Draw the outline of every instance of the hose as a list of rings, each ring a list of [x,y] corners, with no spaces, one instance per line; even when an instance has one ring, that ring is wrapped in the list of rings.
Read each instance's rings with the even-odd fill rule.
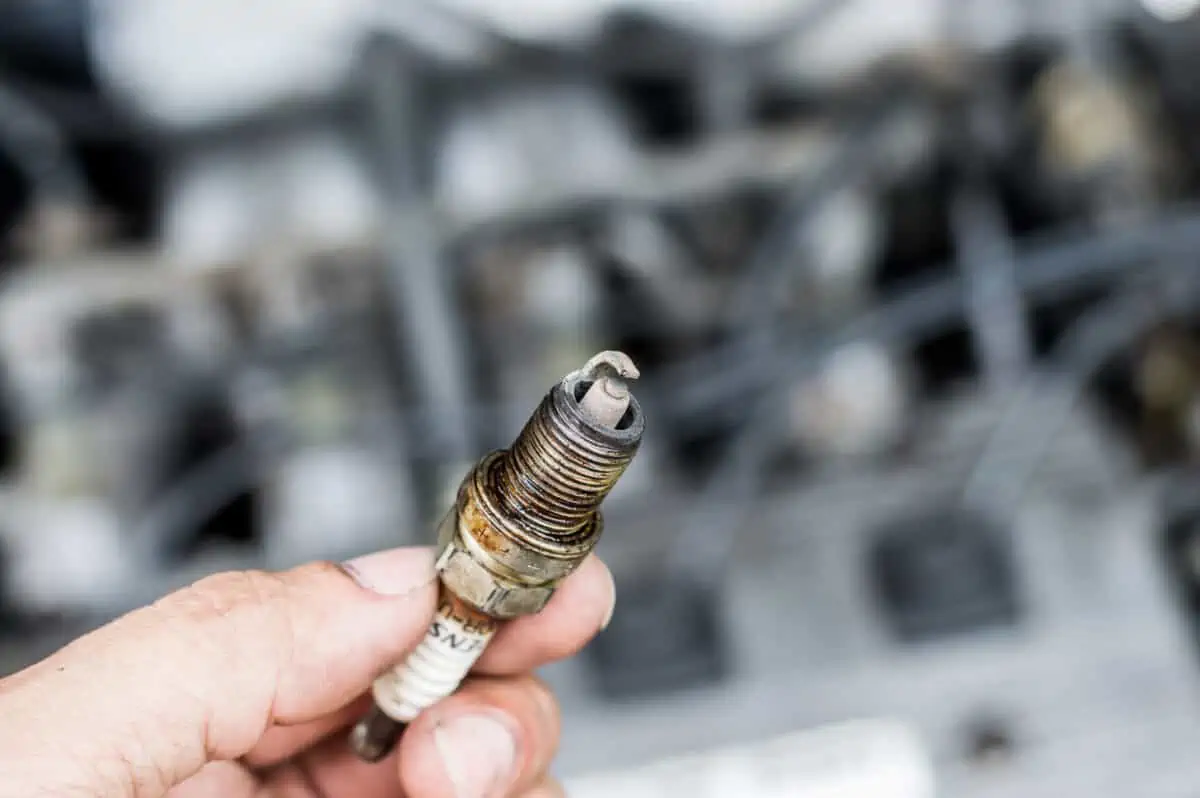
[[[737,405],[737,417],[743,420],[725,454],[699,492],[700,500],[666,555],[666,568],[674,574],[709,584],[718,583],[739,536],[732,531],[761,487],[765,463],[773,451],[785,395],[781,388],[812,373],[830,351],[864,337],[902,346],[960,320],[964,312],[964,283],[957,275],[931,282],[862,315],[817,340],[777,350],[751,369],[740,369],[742,396],[756,397]],[[1131,269],[1145,260],[1183,255],[1200,244],[1200,217],[1193,212],[1137,229],[1069,240],[1030,253],[1015,262],[1017,282],[1027,301],[1053,299],[1098,277]],[[1139,303],[1099,311],[1064,340],[1061,359],[1072,364],[1070,374],[1090,373],[1119,346],[1133,340],[1165,310],[1160,305]],[[992,453],[984,456],[966,485],[965,500],[976,501],[984,494],[995,495],[997,503],[1018,497],[1045,450],[1026,448],[1025,465],[1016,470],[1018,487],[1005,493],[992,487],[1000,443],[1007,441],[1013,425],[1028,415],[1028,407],[1019,400],[993,436]],[[1059,412],[1046,415],[1055,430],[1073,406],[1084,380],[1070,379]],[[654,409],[670,410],[688,387],[679,382],[670,402],[659,401]],[[1053,437],[1042,432],[1034,436],[1042,447]],[[1113,326],[1110,321],[1120,313],[1127,324]]]
[[[657,412],[668,422],[683,426],[710,425],[714,419],[736,420],[744,416],[748,399],[808,374],[827,353],[863,337],[887,339],[900,333],[909,339],[939,331],[962,317],[966,283],[954,273],[913,284],[891,300],[860,313],[830,332],[814,337],[803,325],[778,323],[751,340],[735,341],[664,369],[641,390],[648,395],[671,397]],[[1027,305],[1051,303],[1151,262],[1172,257],[1186,257],[1200,247],[1200,207],[1189,205],[1137,227],[1103,232],[1083,230],[1031,245],[1014,255],[1015,286]],[[956,271],[953,265],[937,271]]]
[[[993,429],[962,487],[961,500],[965,506],[987,508],[1006,517],[1015,511],[1093,377],[1116,354],[1131,347],[1165,317],[1200,309],[1200,286],[1193,280],[1190,286],[1173,286],[1167,302],[1135,292],[1106,302],[1080,318],[1063,337],[1051,359],[1051,366],[1043,373],[1030,376]]]
[[[259,478],[258,457],[246,443],[238,442],[218,451],[195,466],[161,494],[134,527],[131,536],[136,551],[151,571],[158,571],[164,554],[180,549],[203,524],[245,492],[255,486]]]

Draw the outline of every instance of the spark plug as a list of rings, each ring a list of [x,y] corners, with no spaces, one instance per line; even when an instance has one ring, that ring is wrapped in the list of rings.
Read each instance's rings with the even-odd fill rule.
[[[580,564],[597,544],[603,526],[599,506],[635,456],[645,427],[642,410],[626,384],[640,375],[632,360],[624,353],[609,351],[598,354],[551,389],[510,448],[487,455],[463,478],[454,507],[439,525],[436,569],[441,587],[437,612],[425,637],[408,658],[377,678],[372,688],[374,707],[355,727],[349,739],[352,750],[366,762],[380,761],[392,750],[405,727],[425,709],[454,692],[503,621],[539,612],[548,602],[558,584]]]

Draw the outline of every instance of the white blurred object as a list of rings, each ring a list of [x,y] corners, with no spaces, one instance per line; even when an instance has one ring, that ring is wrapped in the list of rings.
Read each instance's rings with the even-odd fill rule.
[[[835,193],[820,207],[810,225],[810,245],[814,265],[822,279],[837,282],[856,282],[862,279],[864,267],[874,256],[879,239],[879,218],[883,215],[878,212],[866,191],[852,187],[848,187]]]
[[[1200,6],[1200,0],[1141,0],[1142,6],[1155,17],[1165,22],[1180,22],[1192,16]]]
[[[305,253],[339,251],[363,245],[377,234],[381,221],[381,200],[362,161],[353,151],[346,137],[331,129],[316,125],[290,128],[262,146],[235,141],[211,143],[181,155],[174,165],[165,194],[162,234],[163,245],[172,262],[194,270],[245,262],[286,242],[289,251]]]
[[[848,0],[827,11],[828,0],[720,0],[698,3],[687,0],[282,0],[249,3],[235,0],[94,0],[92,49],[100,81],[155,123],[183,129],[250,117],[269,109],[326,98],[346,85],[359,58],[362,44],[374,34],[398,35],[443,59],[470,63],[488,55],[490,31],[530,42],[585,45],[594,39],[614,12],[637,11],[731,45],[749,45],[788,28],[812,13],[818,31],[785,44],[779,52],[783,74],[810,81],[835,81],[857,73],[887,54],[927,50],[944,40],[943,0]],[[1025,31],[1029,20],[1018,3],[974,3],[968,11],[973,44],[990,49],[1010,42]],[[1146,7],[1159,18],[1177,20],[1193,13],[1196,0],[1142,0]],[[1098,24],[1120,7],[1123,0],[1086,0],[1088,16]],[[1039,19],[1044,32],[1054,33],[1055,20]]]
[[[13,497],[7,514],[5,534],[11,559],[7,575],[11,580],[11,595],[22,609],[44,612],[71,610],[85,611],[97,603],[109,604],[124,591],[136,574],[122,525],[113,510],[104,502],[86,498],[68,499],[39,497],[35,495],[20,494]]]
[[[209,124],[256,113],[264,108],[325,96],[345,82],[357,56],[357,45],[369,25],[377,0],[295,0],[264,2],[233,0],[99,0],[93,4],[93,50],[98,74],[105,83],[155,121],[171,126],[184,127]]]
[[[285,234],[307,252],[339,250],[360,245],[378,232],[382,215],[381,200],[361,159],[353,152],[347,139],[331,130],[315,129],[297,129],[279,143],[276,167],[279,184],[277,190],[283,211],[278,216],[286,227]]]
[[[870,342],[856,342],[845,346],[831,354],[821,371],[795,388],[791,405],[791,428],[798,443],[807,451],[822,457],[861,457],[879,454],[900,441],[910,407],[910,390],[904,370],[886,348]]]
[[[627,132],[620,124],[621,117],[599,92],[581,86],[547,85],[525,90],[495,95],[459,108],[444,137],[438,160],[439,202],[466,222],[549,201],[562,202],[569,198],[604,196],[629,179],[634,165],[633,148]]]
[[[875,261],[882,241],[881,221],[883,217],[869,193],[860,186],[848,186],[832,194],[816,211],[805,227],[802,244],[803,260],[811,284],[804,287],[804,294],[810,297],[818,312],[838,314],[863,302],[869,290],[872,275],[871,266]]]
[[[21,414],[30,415],[43,405],[54,403],[72,390],[77,379],[69,338],[70,325],[89,305],[88,289],[79,285],[71,292],[48,280],[29,279],[9,286],[0,298],[0,354],[6,369],[11,391]]]
[[[578,249],[564,246],[551,249],[537,254],[526,263],[527,272],[523,282],[522,315],[537,328],[548,333],[585,333],[596,324],[601,294],[589,264]],[[563,370],[557,369],[551,373],[558,374]]]
[[[268,488],[264,507],[266,538],[265,547],[268,563],[273,567],[288,567],[307,561],[364,552],[409,540],[413,530],[404,528],[412,509],[394,476],[400,469],[371,451],[350,446],[331,445],[302,450],[289,458],[278,470]]]
[[[183,154],[174,163],[165,188],[161,233],[165,250],[171,259],[186,268],[237,263],[247,257],[254,247],[255,238],[266,218],[257,187],[259,174],[256,162],[251,153],[241,148],[206,148],[201,151]]]
[[[191,127],[241,117],[267,107],[326,96],[345,82],[354,64],[358,47],[372,31],[396,31],[455,60],[473,59],[487,46],[472,28],[494,30],[519,40],[579,45],[593,38],[613,12],[636,10],[732,43],[747,42],[776,31],[793,17],[828,0],[725,0],[700,4],[681,0],[302,0],[246,3],[235,0],[96,0],[93,42],[98,71],[104,82],[154,120],[170,126]],[[888,24],[901,27],[913,17],[910,6],[922,0],[861,2],[871,9],[898,7]]]
[[[932,798],[936,794],[932,758],[913,729],[893,720],[863,720],[796,732],[768,741],[691,754],[620,773],[601,774],[570,780],[566,786],[572,798],[663,798],[680,795],[702,798],[751,795],[755,798]]]

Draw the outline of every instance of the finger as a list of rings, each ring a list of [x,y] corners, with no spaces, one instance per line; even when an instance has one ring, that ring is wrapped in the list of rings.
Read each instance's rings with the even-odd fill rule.
[[[203,767],[198,773],[172,789],[167,794],[167,798],[246,798],[253,798],[259,794],[259,781],[247,770],[234,762],[214,762]]]
[[[535,786],[526,792],[520,794],[519,798],[566,798],[567,793],[561,784],[557,780],[548,776]]]
[[[587,558],[575,573],[564,580],[547,606],[539,613],[514,620],[502,627],[476,666],[476,672],[487,674],[514,674],[527,672],[548,663],[574,655],[588,643],[608,623],[615,605],[615,587],[611,573],[601,560],[594,555]]]
[[[366,764],[351,753],[344,738],[333,736],[265,777],[267,792],[306,786],[311,794],[325,798],[393,798],[402,794],[419,798],[499,798],[538,782],[548,766],[557,745],[559,726],[557,705],[546,687],[532,677],[469,681],[459,693],[422,714],[405,732],[398,750],[378,764]]]
[[[291,726],[277,725],[268,730],[250,752],[243,756],[241,760],[247,767],[258,769],[274,767],[325,738],[340,731],[346,730],[371,708],[372,700],[369,695],[363,695],[338,711],[312,722]]]
[[[541,780],[557,748],[560,729],[558,706],[549,690],[539,680],[529,676],[500,679],[478,679],[467,683],[461,691],[422,713],[406,731],[400,742],[400,780],[407,793],[425,798],[497,798],[526,789]]]
[[[395,751],[378,763],[366,763],[352,753],[344,735],[336,735],[262,775],[263,791],[268,796],[295,795],[316,798],[399,798],[403,795],[398,774],[398,756]],[[412,798],[425,798],[421,792]]]
[[[10,721],[0,733],[0,783],[29,784],[31,793],[52,793],[65,782],[78,791],[109,795],[157,795],[196,772],[207,760],[236,758],[248,752],[273,723],[301,724],[335,711],[366,690],[374,676],[404,654],[426,630],[436,600],[430,551],[414,548],[383,553],[357,562],[350,571],[325,563],[276,574],[249,572],[216,575],[82,638],[35,667],[10,690],[0,694],[0,715]]]

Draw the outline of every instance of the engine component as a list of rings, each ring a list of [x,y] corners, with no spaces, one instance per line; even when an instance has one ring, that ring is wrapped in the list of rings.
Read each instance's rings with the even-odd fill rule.
[[[28,273],[9,282],[0,296],[0,358],[7,376],[5,398],[24,433],[16,443],[15,473],[3,513],[17,606],[32,611],[84,610],[98,603],[112,604],[148,560],[139,559],[157,548],[129,523],[155,497],[179,437],[179,419],[186,405],[183,389],[224,350],[224,335],[214,310],[191,282],[168,275],[157,261],[121,263],[116,257],[37,262]]]
[[[174,128],[186,128],[236,119],[265,107],[326,97],[345,80],[354,63],[353,42],[364,32],[373,5],[367,0],[350,3],[308,2],[250,9],[237,2],[214,3],[194,2],[173,4],[170,8],[154,3],[127,0],[97,5],[88,43],[102,84],[129,101],[149,119]],[[220,58],[196,57],[214,48],[223,53]],[[254,31],[245,39],[237,31]]]
[[[1143,345],[1134,367],[1133,384],[1136,396],[1141,405],[1138,434],[1138,440],[1144,459],[1154,465],[1184,462],[1196,455],[1200,441],[1200,348],[1195,337],[1179,327],[1167,326],[1152,333]]]
[[[1018,600],[1013,563],[1005,540],[986,518],[964,512],[912,518],[891,523],[881,532],[870,555],[870,565],[883,615],[901,640],[917,641],[998,625],[1012,624],[1018,614]]]
[[[623,579],[617,590],[628,610],[618,614],[589,650],[596,684],[602,695],[616,699],[631,699],[716,683],[728,676],[730,669],[730,652],[720,613],[722,594],[710,585],[659,572]]]
[[[1047,170],[1067,193],[1081,192],[1089,209],[1103,222],[1121,221],[1152,207],[1170,187],[1170,150],[1145,109],[1146,99],[1108,76],[1087,71],[1067,61],[1045,72],[1033,93],[1033,105],[1044,126],[1043,156]]]
[[[442,585],[439,606],[428,634],[411,656],[374,682],[375,707],[351,734],[351,747],[363,760],[378,761],[392,749],[405,725],[437,701],[451,694],[484,650],[501,621],[539,612],[547,604],[557,585],[583,561],[599,540],[603,522],[598,507],[635,456],[644,430],[644,417],[625,381],[640,376],[632,361],[621,352],[602,352],[552,388],[510,449],[485,456],[462,482],[455,509],[441,523],[436,567]]]

